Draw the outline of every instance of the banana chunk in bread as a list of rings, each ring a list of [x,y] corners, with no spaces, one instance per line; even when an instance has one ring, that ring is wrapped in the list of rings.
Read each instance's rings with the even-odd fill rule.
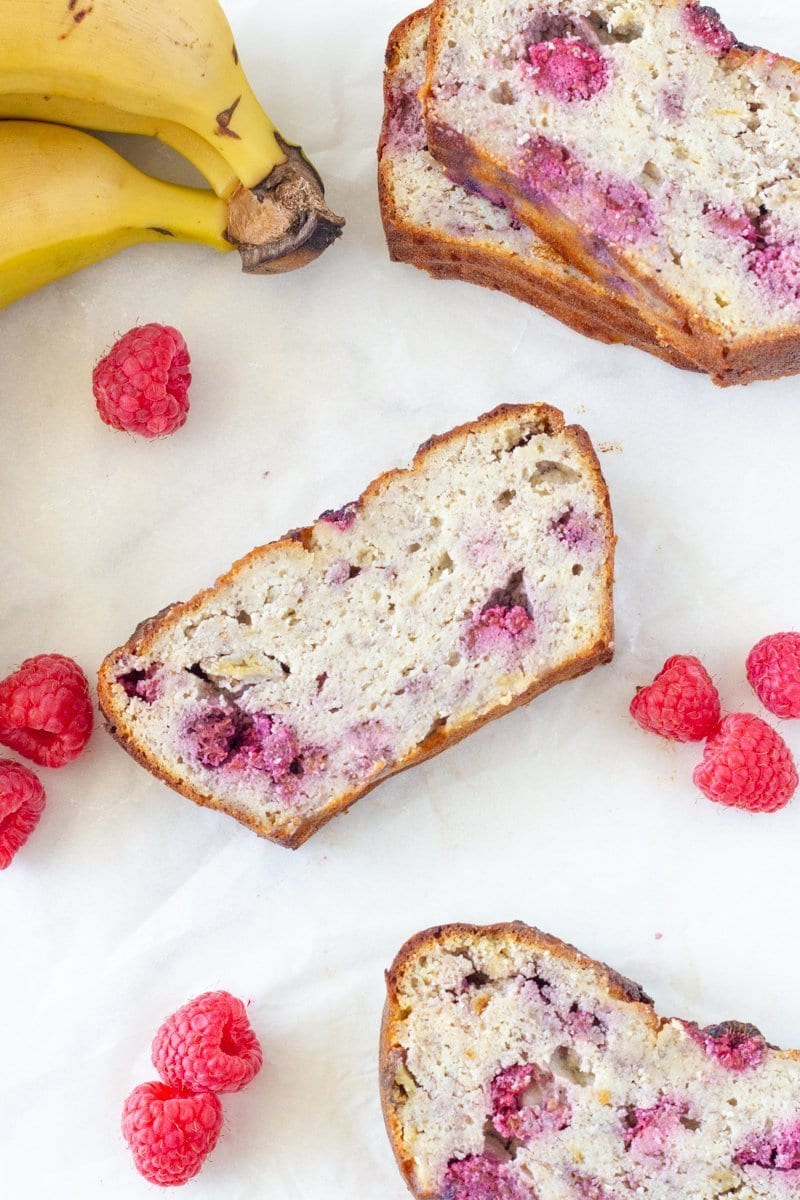
[[[689,370],[693,365],[668,346],[660,346],[653,331],[630,301],[581,273],[546,244],[505,205],[457,184],[428,151],[419,94],[424,81],[430,12],[428,7],[404,19],[392,32],[387,45],[384,85],[385,109],[379,149],[378,183],[382,218],[391,257],[428,271],[433,277],[464,280],[504,292],[533,305],[581,333],[607,343],[627,343]]]
[[[148,769],[198,803],[226,811],[264,836],[293,848],[384,778],[429,756],[556,683],[589,670],[612,656],[613,528],[606,486],[588,436],[551,407],[506,405],[421,447],[411,468],[382,475],[356,502],[323,514],[314,525],[252,552],[210,589],[142,624],[127,643],[107,657],[99,672],[99,700],[113,735]]]
[[[432,18],[425,107],[431,152],[462,180],[475,179],[512,199],[513,208],[570,261],[631,298],[662,337],[723,384],[772,377],[800,370],[800,111],[797,101],[800,67],[795,62],[739,44],[713,9],[690,0],[553,0],[436,0]]]
[[[381,1041],[381,1085],[386,1125],[397,1160],[413,1194],[421,1200],[719,1200],[789,1200],[800,1193],[800,1053],[773,1049],[755,1027],[732,1021],[702,1029],[689,1021],[660,1019],[641,988],[558,940],[519,923],[484,927],[452,925],[418,934],[400,952],[387,976],[388,995]]]

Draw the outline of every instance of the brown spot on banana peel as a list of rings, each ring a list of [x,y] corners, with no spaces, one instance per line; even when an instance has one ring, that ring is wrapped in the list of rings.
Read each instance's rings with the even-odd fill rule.
[[[67,29],[59,35],[59,40],[65,40],[74,29],[78,25],[88,16],[94,11],[94,3],[90,2],[84,7],[76,10],[79,0],[68,0],[67,9],[67,15],[71,19],[71,23]]]
[[[234,113],[241,100],[241,96],[238,96],[230,106],[219,113],[216,118],[217,128],[215,132],[219,136],[223,136],[239,140],[241,140],[240,135],[230,128],[230,123]]]
[[[341,233],[345,221],[329,209],[324,200],[324,189],[319,176],[300,148],[287,143],[277,135],[286,160],[274,168],[262,183],[252,190],[238,187],[229,201],[227,238],[238,246],[244,272],[256,274],[281,273],[304,265],[320,255]]]

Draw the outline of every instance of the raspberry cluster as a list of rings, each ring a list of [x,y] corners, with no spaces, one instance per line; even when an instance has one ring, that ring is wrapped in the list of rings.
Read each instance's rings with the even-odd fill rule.
[[[668,739],[684,742],[705,741],[702,760],[693,773],[694,782],[704,795],[715,802],[752,812],[772,813],[786,806],[798,787],[798,774],[790,749],[780,734],[762,719],[752,713],[732,713],[723,718],[719,695],[709,674],[697,658],[679,654],[670,658],[649,686],[638,689],[629,710],[641,728]],[[764,638],[750,651],[746,667],[748,679],[765,708],[779,717],[800,717],[800,633],[781,633]]]
[[[45,654],[26,659],[17,671],[0,681],[0,742],[40,766],[61,768],[78,756],[86,746],[93,728],[93,711],[87,679],[80,667],[71,659],[58,654]],[[28,768],[8,758],[0,761],[0,869],[6,869],[38,824],[45,805],[45,792],[37,776]]]
[[[162,1081],[140,1084],[125,1100],[122,1118],[122,1133],[133,1154],[136,1169],[149,1181],[162,1186],[178,1186],[195,1177],[217,1142],[222,1126],[223,1116],[219,1093],[239,1091],[251,1082],[262,1066],[262,1051],[257,1037],[250,1025],[243,1002],[223,990],[202,994],[183,1005],[161,1025],[152,1043],[152,1061]]]

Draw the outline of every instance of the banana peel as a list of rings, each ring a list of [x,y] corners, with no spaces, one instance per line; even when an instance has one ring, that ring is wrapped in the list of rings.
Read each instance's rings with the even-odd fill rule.
[[[345,222],[328,208],[319,176],[299,148],[282,139],[255,94],[241,64],[230,26],[217,0],[40,0],[26,5],[17,0],[0,0],[0,118],[24,119],[96,130],[155,136],[181,153],[202,172],[219,198],[229,204],[229,239],[240,248],[245,272],[274,273],[293,269],[315,259],[340,233]]]

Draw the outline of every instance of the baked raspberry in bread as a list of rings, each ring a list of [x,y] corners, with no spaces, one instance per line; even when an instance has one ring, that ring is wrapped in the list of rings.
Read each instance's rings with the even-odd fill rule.
[[[226,811],[264,836],[293,848],[384,778],[444,749],[485,722],[612,657],[613,530],[606,486],[588,436],[548,406],[507,406],[424,444],[409,470],[391,472],[372,483],[358,501],[322,515],[315,524],[252,552],[210,589],[144,623],[125,645],[108,656],[99,672],[99,700],[112,732],[134,757],[169,784],[198,803]]]
[[[556,939],[519,923],[482,928],[454,925],[421,933],[401,950],[387,977],[388,994],[381,1041],[381,1081],[385,1119],[395,1155],[412,1193],[421,1200],[707,1200],[789,1200],[800,1192],[800,1053],[774,1050],[754,1026],[731,1022],[702,1029],[688,1021],[659,1019],[649,998],[636,985]]]
[[[739,45],[713,10],[692,0],[565,0],[436,0],[432,13],[425,109],[430,150],[461,180],[473,180],[509,199],[518,215],[572,263],[634,301],[658,335],[724,384],[775,377],[800,370],[800,65],[770,53]]]
[[[428,271],[433,277],[461,279],[502,291],[539,308],[583,334],[608,343],[625,342],[663,358],[677,366],[692,366],[670,347],[660,347],[652,330],[629,301],[585,276],[544,243],[506,207],[458,186],[427,150],[419,93],[424,81],[430,9],[423,9],[406,18],[393,30],[388,42],[384,83],[385,110],[379,150],[379,196],[384,227],[391,256]]]

